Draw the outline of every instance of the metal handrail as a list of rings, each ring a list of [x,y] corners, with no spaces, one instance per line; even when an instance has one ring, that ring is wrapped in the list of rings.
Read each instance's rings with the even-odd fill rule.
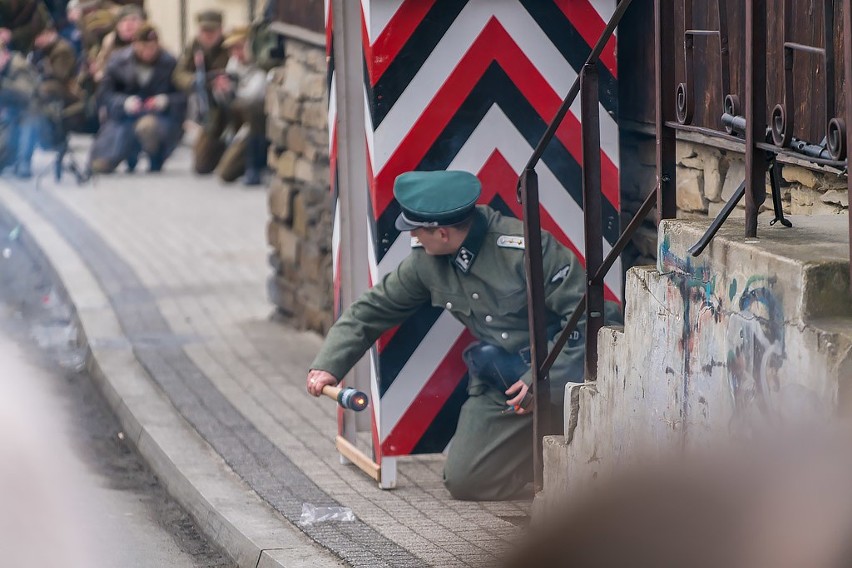
[[[594,66],[629,6],[633,0],[621,0],[587,59],[582,72],[578,75],[556,113],[535,148],[518,181],[517,197],[522,206],[524,229],[526,244],[525,267],[529,308],[528,312],[531,342],[530,348],[533,396],[535,400],[533,433],[534,441],[534,484],[536,492],[543,488],[543,468],[542,449],[543,437],[551,432],[550,419],[550,393],[546,383],[548,369],[542,366],[548,356],[547,346],[542,253],[539,192],[535,168],[581,89],[581,82],[590,66]],[[587,88],[594,87],[594,121],[597,122],[598,104],[597,81],[586,82]],[[567,327],[556,342],[564,344],[573,329],[566,333]],[[602,238],[600,223],[596,223],[597,241]],[[600,168],[599,163],[596,174],[598,193],[600,186]],[[575,309],[576,319],[572,313],[575,328],[581,313]],[[588,153],[584,151],[584,173],[587,169]],[[592,285],[589,280],[584,301],[589,297],[588,286]],[[584,194],[588,194],[590,188],[584,187]],[[593,100],[590,95],[583,100]],[[587,103],[583,108],[589,110]]]

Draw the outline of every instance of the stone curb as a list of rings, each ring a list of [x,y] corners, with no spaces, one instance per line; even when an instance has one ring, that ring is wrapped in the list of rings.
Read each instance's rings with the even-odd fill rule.
[[[18,241],[34,256],[41,259],[54,276],[61,293],[73,307],[81,332],[80,342],[88,351],[87,364],[96,383],[120,421],[126,437],[136,448],[169,492],[193,517],[204,534],[217,545],[241,568],[308,567],[339,566],[343,564],[338,558],[317,545],[259,498],[227,465],[215,451],[181,416],[138,361],[101,286],[73,248],[63,239],[54,227],[18,196],[4,182],[0,182],[0,213],[23,227]]]

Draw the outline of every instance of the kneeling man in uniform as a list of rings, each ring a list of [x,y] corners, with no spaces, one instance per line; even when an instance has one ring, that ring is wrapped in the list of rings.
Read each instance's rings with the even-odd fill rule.
[[[317,397],[325,385],[336,385],[380,336],[412,315],[426,302],[449,311],[478,340],[463,352],[469,372],[468,398],[463,406],[445,464],[444,484],[454,498],[466,500],[503,500],[530,495],[533,450],[529,352],[530,342],[524,262],[525,248],[522,222],[476,203],[482,189],[479,180],[471,173],[458,171],[406,172],[395,179],[394,194],[402,210],[396,222],[397,230],[410,231],[414,238],[411,255],[348,308],[331,329],[307,376],[307,391]],[[561,330],[585,291],[584,270],[576,256],[545,231],[542,236],[548,333],[552,340]],[[583,381],[583,343],[576,337],[563,348],[550,372],[554,416],[561,420],[565,383]]]

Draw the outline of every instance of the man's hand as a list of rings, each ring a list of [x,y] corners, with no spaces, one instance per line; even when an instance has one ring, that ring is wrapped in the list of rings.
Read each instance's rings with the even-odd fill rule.
[[[7,46],[11,43],[12,33],[10,29],[6,28],[0,28],[0,44]]]
[[[123,106],[125,113],[132,116],[140,113],[142,109],[143,103],[139,96],[129,96],[125,101]]]
[[[504,392],[507,395],[516,395],[506,402],[507,405],[514,408],[515,413],[520,415],[528,413],[532,411],[533,402],[531,400],[525,407],[521,406],[529,390],[528,385],[521,380],[519,380]]]
[[[146,111],[153,112],[161,112],[165,111],[168,106],[169,102],[168,96],[164,94],[160,94],[149,98],[145,100],[144,107]]]
[[[308,392],[315,397],[319,397],[322,393],[323,388],[328,385],[335,386],[340,382],[331,374],[325,371],[313,369],[311,369],[307,377],[306,387]]]
[[[212,89],[215,93],[222,94],[227,94],[232,88],[232,83],[230,78],[227,75],[221,74],[214,77],[212,83]]]

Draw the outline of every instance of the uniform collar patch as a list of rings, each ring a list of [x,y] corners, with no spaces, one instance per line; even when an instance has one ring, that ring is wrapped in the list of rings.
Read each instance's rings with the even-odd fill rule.
[[[477,209],[474,213],[474,217],[473,222],[466,238],[462,245],[454,256],[450,257],[453,264],[464,273],[470,272],[484,240],[487,230],[487,220],[483,214]]]
[[[455,265],[465,273],[469,272],[471,266],[477,255],[466,248],[467,247],[462,246],[457,253],[454,259]]]

